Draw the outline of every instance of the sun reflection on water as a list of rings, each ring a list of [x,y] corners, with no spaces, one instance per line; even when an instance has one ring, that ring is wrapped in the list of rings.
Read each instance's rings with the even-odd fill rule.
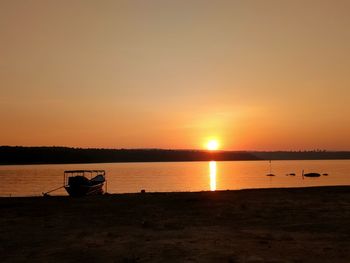
[[[215,191],[216,189],[216,161],[210,161],[209,164],[209,168],[210,184],[210,189],[211,191]]]

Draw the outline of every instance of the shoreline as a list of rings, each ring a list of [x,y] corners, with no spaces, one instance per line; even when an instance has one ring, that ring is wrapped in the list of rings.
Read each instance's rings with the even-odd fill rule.
[[[213,191],[209,190],[197,191],[181,191],[159,192],[147,192],[143,193],[139,192],[132,192],[110,193],[105,193],[101,195],[96,196],[76,197],[71,197],[67,194],[63,195],[56,195],[54,194],[45,196],[43,195],[39,195],[17,196],[0,196],[0,199],[13,198],[56,198],[54,197],[74,199],[79,198],[100,198],[104,196],[111,196],[132,195],[155,194],[195,194],[215,192],[219,193],[223,192],[256,191],[275,191],[291,189],[297,189],[301,190],[306,189],[304,190],[311,189],[320,190],[328,188],[340,189],[341,188],[349,188],[350,192],[350,184],[348,185],[333,185],[317,186],[283,187],[278,187],[256,188],[230,189],[224,190],[217,190]]]
[[[37,262],[160,262],[350,262],[350,252],[348,248],[350,244],[350,186],[323,186],[319,187],[250,189],[237,190],[192,192],[110,194],[101,196],[77,198],[70,198],[65,196],[0,198],[0,251],[3,262],[22,262],[28,259]]]

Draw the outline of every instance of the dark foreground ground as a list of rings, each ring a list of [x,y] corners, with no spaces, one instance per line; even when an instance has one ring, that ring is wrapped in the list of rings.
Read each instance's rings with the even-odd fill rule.
[[[53,197],[45,198],[0,198],[0,262],[194,262],[350,262],[350,187],[323,187],[321,188],[249,190],[235,191],[188,193],[126,194],[84,198]]]

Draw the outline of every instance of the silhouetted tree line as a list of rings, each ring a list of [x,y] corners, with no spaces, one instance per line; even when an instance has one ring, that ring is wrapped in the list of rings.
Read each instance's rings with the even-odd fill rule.
[[[350,151],[333,151],[317,150],[314,150],[310,151],[285,151],[263,152],[249,152],[252,154],[258,158],[258,159],[265,160],[325,160],[330,159],[328,160],[343,159],[350,159]]]
[[[308,160],[313,159],[350,159],[350,152],[327,152],[323,151],[295,152],[258,152],[236,151],[213,151],[213,152],[201,150],[175,150],[153,149],[104,149],[88,148],[50,147],[42,147],[0,146],[0,164],[48,164],[71,163],[91,163],[114,162],[150,162],[181,161],[207,161],[214,160],[218,161],[241,160],[293,160],[304,159]]]
[[[90,149],[62,147],[18,147],[0,146],[0,164],[20,164],[73,163],[88,163],[111,162],[153,162],[176,161],[199,161],[222,160],[254,160],[258,158],[247,152],[222,152],[224,151],[213,152],[194,150],[174,150],[152,149]]]

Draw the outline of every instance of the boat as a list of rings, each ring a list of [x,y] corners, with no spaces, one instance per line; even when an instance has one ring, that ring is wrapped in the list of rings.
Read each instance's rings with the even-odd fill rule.
[[[293,173],[287,173],[286,176],[295,176],[297,174]]]
[[[106,181],[106,172],[103,170],[69,170],[64,172],[64,187],[70,196],[74,196],[99,195],[104,193],[103,187]]]
[[[265,175],[271,177],[276,175],[272,173],[272,169],[271,160],[269,160],[270,168],[270,172],[267,174]]]
[[[302,172],[302,176],[303,178],[306,177],[319,177],[322,176],[318,173],[313,172],[309,173],[304,173],[304,169]]]

